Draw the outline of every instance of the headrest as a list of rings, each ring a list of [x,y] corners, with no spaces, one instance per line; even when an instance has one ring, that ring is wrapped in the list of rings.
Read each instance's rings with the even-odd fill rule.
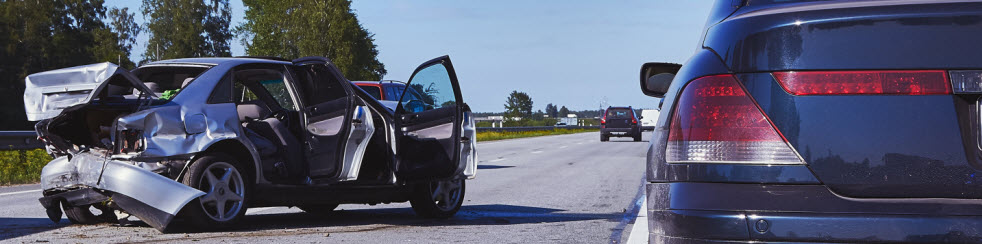
[[[240,104],[236,106],[237,111],[240,122],[244,122],[250,119],[260,119],[268,117],[270,111],[264,107],[260,105],[251,103],[243,103],[245,104]]]
[[[181,87],[182,89],[186,87],[191,81],[195,79],[194,77],[188,77],[190,78],[186,78],[182,83]]]

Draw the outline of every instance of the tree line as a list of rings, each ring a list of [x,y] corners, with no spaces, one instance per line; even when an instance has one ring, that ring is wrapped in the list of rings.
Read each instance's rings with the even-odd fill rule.
[[[503,116],[507,118],[504,122],[504,126],[550,126],[555,124],[559,118],[565,118],[570,114],[574,114],[582,120],[586,120],[588,124],[593,124],[593,118],[602,116],[603,110],[592,110],[572,111],[565,106],[554,105],[550,103],[545,106],[545,111],[539,110],[533,111],[533,100],[526,92],[511,91],[504,104],[505,111],[500,113],[475,113],[475,116],[483,117],[486,116]],[[489,126],[483,124],[478,126]]]
[[[290,59],[308,56],[324,56],[330,58],[346,77],[353,80],[378,80],[387,73],[384,66],[377,58],[378,53],[373,34],[361,26],[350,6],[351,0],[244,0],[245,11],[244,22],[236,26],[231,24],[231,10],[228,0],[142,0],[139,11],[146,23],[140,24],[135,22],[136,9],[108,7],[103,0],[56,0],[34,1],[0,0],[0,102],[0,130],[15,130],[32,129],[33,123],[26,121],[23,103],[24,78],[29,74],[55,69],[102,62],[112,62],[129,69],[144,63],[165,59],[196,57],[231,57],[231,41],[238,41],[243,45],[247,56],[272,56]],[[146,47],[138,61],[129,60],[135,44]],[[149,38],[145,43],[137,43],[136,37],[144,32]]]

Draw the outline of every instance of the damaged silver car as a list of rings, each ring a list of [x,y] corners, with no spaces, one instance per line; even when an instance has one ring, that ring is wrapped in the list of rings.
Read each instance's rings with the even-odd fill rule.
[[[457,78],[448,56],[427,61],[416,69],[406,85],[418,95],[401,97],[397,104],[386,106],[344,78],[328,58],[310,57],[290,61],[271,58],[191,58],[153,62],[128,72],[108,62],[31,74],[26,79],[25,103],[28,119],[37,122],[36,130],[54,159],[42,169],[41,182],[44,196],[39,200],[56,223],[65,214],[73,223],[88,224],[125,219],[132,215],[163,232],[177,218],[201,230],[230,226],[242,218],[249,207],[274,206],[295,206],[312,213],[330,212],[340,204],[371,204],[409,201],[418,215],[430,218],[450,218],[460,209],[465,190],[464,180],[476,176],[475,126],[468,107],[462,100]]]

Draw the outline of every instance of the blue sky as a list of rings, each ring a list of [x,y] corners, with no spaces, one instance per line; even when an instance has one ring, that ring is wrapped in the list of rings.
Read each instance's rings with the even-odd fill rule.
[[[694,52],[712,1],[628,0],[604,1],[536,1],[502,0],[497,1],[443,0],[415,1],[405,0],[371,1],[355,1],[352,6],[363,26],[373,33],[380,53],[379,57],[388,71],[385,79],[406,80],[417,65],[431,58],[446,54],[453,60],[465,100],[475,111],[488,112],[502,111],[506,96],[515,89],[527,93],[533,98],[535,110],[542,109],[549,103],[564,105],[573,110],[597,109],[604,99],[610,105],[642,107],[655,107],[658,100],[643,95],[638,88],[638,70],[642,63],[652,61],[683,62]],[[140,1],[108,0],[106,5],[127,7],[138,13]],[[244,11],[241,1],[232,0],[233,24],[240,22]],[[138,40],[132,59],[138,60],[144,49],[145,33]],[[244,55],[244,50],[236,39],[232,46],[232,55]],[[142,23],[142,16],[136,14],[137,21]]]

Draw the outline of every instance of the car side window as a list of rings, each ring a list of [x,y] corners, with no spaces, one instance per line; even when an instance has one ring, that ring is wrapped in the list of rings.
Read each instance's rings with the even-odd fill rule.
[[[237,104],[247,103],[252,101],[259,100],[258,96],[249,88],[244,85],[240,82],[235,82],[233,88],[233,101]]]
[[[293,70],[297,77],[297,83],[304,102],[309,105],[319,104],[344,98],[348,96],[347,92],[337,77],[331,71],[326,65],[305,65],[303,66],[293,66]]]
[[[290,93],[283,79],[273,79],[271,80],[263,80],[259,82],[276,101],[284,108],[295,111],[297,110]]]
[[[455,106],[457,101],[448,70],[443,64],[438,63],[424,68],[415,74],[406,89],[401,99],[400,103],[408,111],[415,113],[439,108]]]
[[[282,65],[276,64],[245,64],[235,68],[233,72],[233,100],[237,103],[243,103],[258,100],[265,103],[276,103],[274,104],[268,104],[270,109],[275,110],[279,108],[296,111],[297,107],[294,98],[294,93],[288,83],[286,70]]]
[[[385,88],[386,100],[397,101],[400,99],[400,94],[401,96],[402,92],[401,86],[396,86],[392,85],[394,86],[386,86]]]

